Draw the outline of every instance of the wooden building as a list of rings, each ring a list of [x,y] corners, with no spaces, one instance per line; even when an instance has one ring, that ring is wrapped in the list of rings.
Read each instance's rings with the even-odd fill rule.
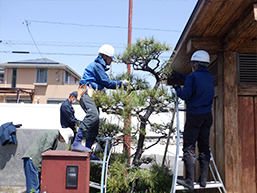
[[[177,71],[185,75],[191,73],[190,59],[194,51],[201,49],[208,51],[211,56],[211,64],[207,67],[214,77],[215,83],[215,95],[213,109],[214,122],[211,130],[210,141],[212,152],[228,193],[253,193],[257,192],[257,0],[199,0],[175,48],[175,52],[172,55],[173,59],[172,68]]]

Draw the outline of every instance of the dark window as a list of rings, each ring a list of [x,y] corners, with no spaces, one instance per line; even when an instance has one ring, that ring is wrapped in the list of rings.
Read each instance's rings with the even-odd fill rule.
[[[17,76],[17,70],[18,69],[14,68],[12,70],[12,77],[11,86],[12,88],[16,88]]]
[[[36,83],[47,83],[48,75],[48,70],[46,69],[37,69],[37,72]]]
[[[0,83],[4,83],[4,71],[1,71],[0,69]]]
[[[67,84],[71,84],[71,80],[70,73],[69,74],[66,70],[65,75],[65,83]]]
[[[78,84],[79,82],[77,78],[75,78],[75,84]]]

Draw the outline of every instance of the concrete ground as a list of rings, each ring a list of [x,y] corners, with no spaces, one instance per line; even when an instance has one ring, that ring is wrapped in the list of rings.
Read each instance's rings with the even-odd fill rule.
[[[0,193],[26,193],[26,187],[16,187],[4,186],[0,186]]]

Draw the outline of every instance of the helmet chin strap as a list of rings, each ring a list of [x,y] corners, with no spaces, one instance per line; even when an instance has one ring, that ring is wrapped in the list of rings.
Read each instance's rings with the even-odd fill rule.
[[[196,62],[194,64],[191,64],[193,73],[195,71],[195,69],[199,65],[199,62],[197,62],[197,63]],[[195,64],[196,63],[196,64]]]

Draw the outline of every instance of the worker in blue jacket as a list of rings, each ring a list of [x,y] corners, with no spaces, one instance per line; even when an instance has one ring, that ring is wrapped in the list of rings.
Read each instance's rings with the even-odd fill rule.
[[[78,103],[77,102],[77,98],[78,94],[77,91],[73,91],[75,92],[70,93],[69,98],[65,100],[62,104],[60,108],[60,120],[62,128],[66,128],[68,127],[75,131],[75,127],[79,122],[80,121],[75,118],[75,112],[72,106],[72,104]]]
[[[92,98],[93,92],[95,90],[102,90],[105,88],[112,89],[116,89],[116,87],[120,88],[123,84],[125,87],[128,83],[128,81],[110,80],[106,72],[109,70],[108,66],[110,66],[114,57],[114,49],[111,45],[105,44],[100,47],[98,53],[98,57],[90,64],[86,67],[80,82],[80,88],[85,88],[85,92],[81,91],[81,89],[78,90],[78,96],[77,98],[83,110],[85,111],[86,115],[80,123],[79,129],[77,133],[73,144],[71,149],[74,151],[88,152],[92,151],[91,148],[98,134],[99,124],[99,113],[97,108]],[[87,132],[86,143],[84,147],[81,142]],[[91,154],[90,159],[95,160],[100,160],[102,159]]]
[[[210,57],[207,51],[202,50],[198,50],[192,55],[191,60],[191,64],[193,72],[186,76],[182,75],[177,72],[173,73],[173,76],[179,77],[185,80],[185,83],[183,88],[180,87],[180,85],[173,85],[177,93],[177,96],[184,100],[186,104],[186,122],[184,127],[183,140],[183,159],[185,164],[186,172],[186,180],[177,180],[178,184],[182,185],[192,190],[194,189],[194,178],[195,156],[195,147],[196,141],[198,142],[199,156],[199,161],[201,170],[201,174],[198,180],[201,187],[205,187],[206,183],[208,168],[210,159],[209,136],[210,132],[210,128],[213,122],[212,112],[212,108],[214,93],[214,83],[213,76],[207,71],[206,67],[210,62]]]

